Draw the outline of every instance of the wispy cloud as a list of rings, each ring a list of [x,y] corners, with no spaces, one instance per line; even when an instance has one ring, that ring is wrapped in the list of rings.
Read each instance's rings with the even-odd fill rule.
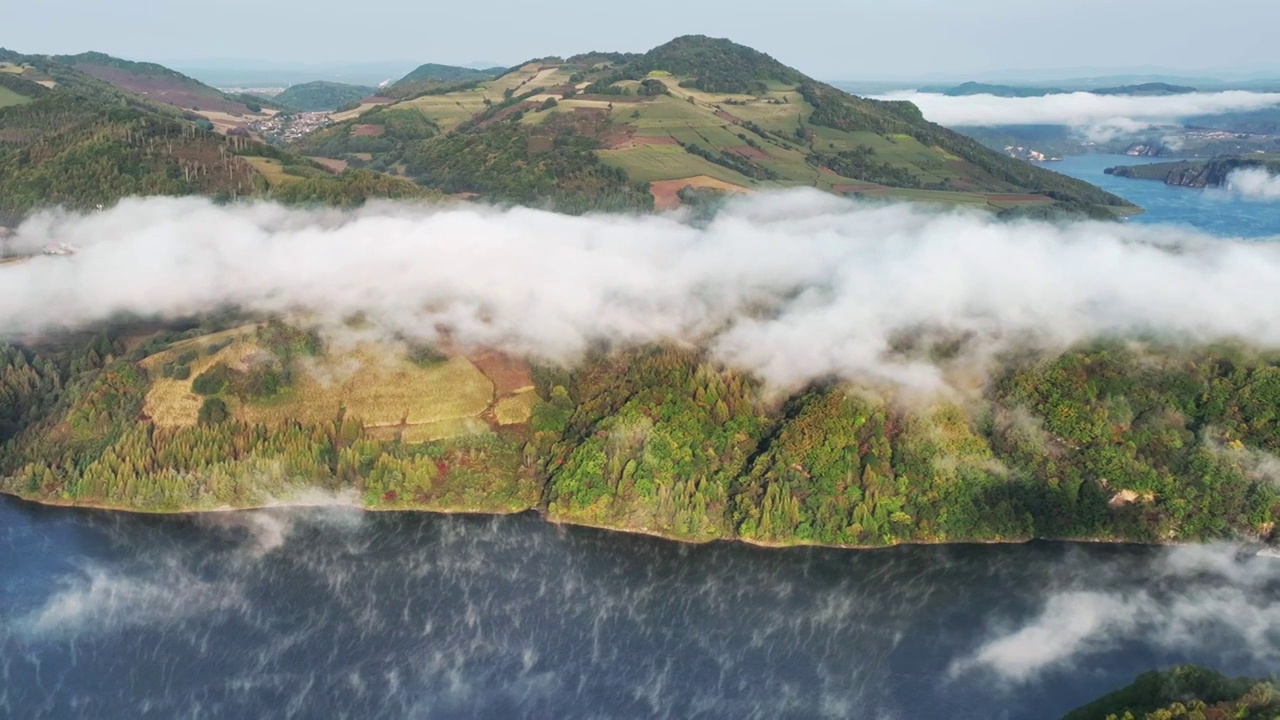
[[[64,241],[83,248],[78,254],[0,266],[0,336],[82,326],[122,312],[169,318],[232,304],[256,311],[302,311],[340,328],[340,319],[362,312],[376,327],[430,341],[447,329],[457,341],[570,363],[598,340],[615,344],[673,342],[706,346],[724,361],[786,386],[829,375],[939,387],[941,371],[929,361],[905,359],[891,350],[905,333],[965,337],[970,351],[982,357],[1010,342],[1053,347],[1105,333],[1150,333],[1173,339],[1244,338],[1262,345],[1280,346],[1273,308],[1280,306],[1280,245],[1221,240],[1175,228],[1101,223],[1002,223],[981,212],[931,211],[910,205],[870,206],[809,191],[763,194],[735,203],[704,228],[667,216],[569,217],[535,210],[379,205],[352,213],[288,210],[272,205],[219,207],[193,199],[128,201],[103,214],[38,216],[18,229],[15,242],[33,248]]]
[[[1233,546],[1186,546],[1170,550],[1144,573],[1152,580],[1139,590],[1068,590],[1049,594],[1034,617],[995,632],[969,654],[953,662],[949,672],[953,678],[972,673],[985,673],[1010,687],[1037,680],[1050,670],[1068,668],[1094,654],[1137,640],[1163,651],[1198,649],[1210,641],[1261,662],[1280,661],[1280,605],[1273,603],[1274,593],[1280,585],[1280,562],[1261,558],[1241,559]],[[1212,584],[1199,583],[1193,591],[1179,589],[1192,577],[1212,578]],[[1170,591],[1150,589],[1162,586]]]
[[[1263,168],[1250,168],[1234,171],[1228,178],[1226,186],[1229,191],[1236,193],[1247,198],[1270,201],[1280,200],[1280,176],[1273,175]]]
[[[949,127],[984,126],[1025,124],[1065,125],[1096,135],[1104,135],[1110,132],[1131,132],[1174,123],[1184,118],[1258,109],[1280,105],[1280,94],[1243,91],[1205,92],[1160,96],[1101,95],[1080,92],[1021,98],[1000,97],[986,94],[959,96],[904,91],[885,95],[882,99],[905,100],[916,104],[927,119]]]

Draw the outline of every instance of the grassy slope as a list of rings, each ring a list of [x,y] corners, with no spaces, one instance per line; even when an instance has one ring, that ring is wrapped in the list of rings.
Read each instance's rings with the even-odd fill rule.
[[[23,104],[31,101],[31,98],[20,94],[6,87],[0,86],[0,108]]]
[[[673,181],[703,174],[750,189],[807,185],[829,191],[980,205],[997,210],[1056,201],[1123,208],[1128,204],[1081,182],[998,155],[963,137],[923,120],[914,109],[860,99],[814,82],[768,56],[726,41],[686,36],[639,56],[592,54],[561,61],[528,63],[497,78],[456,89],[438,88],[353,118],[298,146],[305,153],[341,157],[369,151],[384,167],[406,161],[413,168],[412,153],[435,159],[432,143],[443,143],[451,133],[478,136],[498,131],[512,112],[533,146],[563,132],[551,117],[604,114],[609,124],[588,134],[598,158],[638,182]],[[358,137],[358,127],[378,120],[373,113],[411,109],[421,113],[438,131],[407,138],[393,147]],[[478,183],[462,189],[498,200],[510,199],[501,188]],[[550,97],[558,101],[556,108],[537,111]]]

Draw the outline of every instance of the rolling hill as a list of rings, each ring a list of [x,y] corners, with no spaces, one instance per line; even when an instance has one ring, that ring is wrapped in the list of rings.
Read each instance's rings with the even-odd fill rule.
[[[1090,185],[1001,155],[968,138],[925,120],[912,104],[861,99],[813,79],[763,53],[722,39],[687,35],[642,54],[597,52],[535,60],[492,77],[490,72],[426,64],[354,109],[333,115],[339,122],[294,142],[288,149],[269,148],[244,135],[249,121],[275,114],[245,97],[231,96],[160,65],[128,61],[97,53],[50,57],[1,53],[5,108],[0,111],[0,166],[9,170],[0,181],[0,209],[10,221],[33,208],[53,203],[89,208],[129,194],[208,194],[220,197],[268,196],[283,199],[363,198],[370,192],[396,195],[438,192],[498,202],[536,205],[568,211],[666,209],[691,199],[804,185],[841,195],[963,204],[1011,214],[1069,212],[1103,216],[1137,211],[1125,201]],[[331,187],[302,188],[331,181],[334,168],[366,171],[352,196]],[[367,88],[320,82],[295,93],[318,95],[365,95]],[[109,127],[114,145],[91,128]],[[84,165],[84,153],[97,153],[96,163]]]
[[[83,71],[82,63],[0,51],[0,61],[6,68],[0,87],[21,100],[0,108],[0,226],[15,223],[34,209],[56,205],[82,210],[109,204],[129,195],[206,195],[221,199],[268,197],[285,202],[359,203],[371,195],[410,197],[429,196],[431,192],[410,183],[363,169],[337,174],[310,160],[239,134],[228,135],[218,132],[215,123],[191,110],[182,110],[153,96],[135,93]]]
[[[203,114],[215,123],[222,122],[230,125],[243,124],[243,118],[261,114],[261,106],[251,100],[237,99],[199,81],[158,64],[125,60],[97,52],[87,52],[78,55],[54,56],[53,60],[124,90],[178,108]]]
[[[1089,185],[994,153],[975,141],[927,121],[910,103],[875,101],[856,97],[813,79],[767,55],[724,39],[687,35],[642,54],[596,52],[528,62],[493,79],[435,86],[379,104],[297,143],[298,152],[401,172],[443,192],[474,194],[495,202],[538,202],[566,208],[675,206],[685,187],[712,187],[720,191],[748,191],[805,185],[840,194],[961,203],[998,210],[1056,205],[1099,214],[1134,210],[1127,202]]]
[[[359,101],[377,93],[377,88],[366,86],[324,81],[315,81],[291,86],[271,99],[279,104],[299,110],[311,112],[336,110],[350,103]]]
[[[501,76],[507,72],[508,68],[496,67],[482,69],[427,63],[416,68],[394,83],[380,90],[381,95],[398,99],[410,98],[431,92],[438,92],[469,87]]]

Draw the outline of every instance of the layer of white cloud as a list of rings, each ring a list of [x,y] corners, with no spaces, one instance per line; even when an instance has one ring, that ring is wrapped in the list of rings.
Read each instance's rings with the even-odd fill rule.
[[[1226,184],[1228,190],[1248,198],[1271,201],[1280,200],[1280,176],[1270,174],[1267,170],[1260,168],[1250,168],[1235,171],[1229,177]]]
[[[218,207],[194,198],[128,201],[104,213],[36,217],[17,229],[15,244],[29,249],[64,241],[81,248],[76,255],[0,265],[0,336],[82,326],[124,312],[150,316],[178,316],[232,304],[259,311],[303,311],[333,322],[362,311],[377,327],[430,341],[446,330],[462,342],[571,363],[594,343],[672,342],[705,345],[725,361],[785,386],[828,375],[938,386],[940,371],[929,363],[890,359],[890,348],[903,334],[928,330],[968,336],[970,348],[984,354],[1010,341],[1054,347],[1104,333],[1143,333],[1194,340],[1238,338],[1280,347],[1280,244],[1220,240],[1176,228],[1105,223],[1001,223],[982,213],[928,211],[916,206],[869,206],[810,191],[790,191],[737,201],[705,228],[687,225],[670,216],[569,217],[535,210],[379,205],[355,212],[289,210],[273,205]]]
[[[968,655],[953,662],[949,672],[953,678],[972,673],[985,673],[1010,687],[1037,680],[1049,671],[1071,667],[1089,656],[1137,640],[1150,647],[1171,652],[1197,650],[1207,647],[1232,648],[1233,652],[1262,663],[1280,662],[1280,606],[1272,601],[1280,580],[1280,562],[1263,558],[1240,559],[1235,548],[1221,544],[1172,548],[1144,574],[1151,579],[1142,590],[1071,590],[1049,594],[1036,615],[1021,624],[998,631]],[[1162,585],[1176,589],[1160,594],[1146,588]],[[1212,578],[1212,583],[1187,583],[1188,578]]]
[[[927,120],[951,127],[1010,125],[1020,124],[1063,125],[1086,131],[1095,136],[1118,132],[1134,132],[1154,126],[1172,124],[1184,118],[1258,109],[1280,105],[1280,93],[1263,93],[1247,91],[1204,92],[1162,96],[1101,95],[1085,92],[1054,94],[1041,97],[1011,98],[985,94],[954,97],[940,94],[904,91],[884,95],[879,99],[908,101],[917,105]]]

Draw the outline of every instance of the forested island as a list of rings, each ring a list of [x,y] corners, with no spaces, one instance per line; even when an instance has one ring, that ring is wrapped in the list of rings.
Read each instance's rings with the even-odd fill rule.
[[[979,399],[906,401],[891,388],[820,382],[778,399],[751,376],[714,363],[699,351],[661,346],[602,350],[572,369],[534,364],[496,353],[411,346],[328,350],[321,334],[274,318],[205,317],[182,328],[127,325],[0,349],[0,491],[41,502],[160,512],[245,508],[334,496],[366,508],[503,513],[537,510],[551,520],[648,533],[689,541],[732,539],[758,543],[857,546],[1050,538],[1156,543],[1224,539],[1275,541],[1280,489],[1267,475],[1267,461],[1279,450],[1280,356],[1231,345],[1191,348],[1101,341],[1054,356],[1009,356]]]
[[[1272,154],[1257,154],[1248,156],[1225,156],[1209,160],[1179,161],[1107,168],[1105,173],[1119,177],[1147,180],[1157,180],[1169,185],[1194,188],[1213,188],[1225,186],[1233,173],[1242,170],[1257,169],[1273,174],[1280,174],[1280,156]]]

